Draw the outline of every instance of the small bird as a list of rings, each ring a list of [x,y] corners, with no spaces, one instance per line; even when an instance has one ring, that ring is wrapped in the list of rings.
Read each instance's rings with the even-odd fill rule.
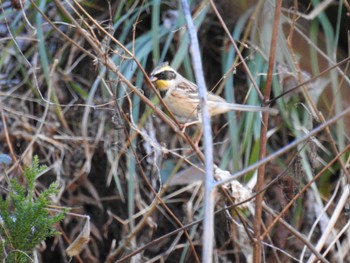
[[[184,77],[171,67],[169,66],[168,62],[164,62],[155,68],[150,75],[150,79],[155,86],[159,89],[161,93],[165,93],[164,101],[172,113],[188,126],[201,121],[200,107],[200,103],[197,85],[190,81]],[[265,107],[237,104],[227,102],[225,99],[210,92],[207,92],[207,106],[210,117],[232,111],[262,112],[267,111],[274,115],[278,113],[278,110]]]

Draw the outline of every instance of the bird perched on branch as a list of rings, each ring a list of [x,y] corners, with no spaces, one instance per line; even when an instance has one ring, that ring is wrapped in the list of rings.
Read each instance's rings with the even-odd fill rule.
[[[169,66],[168,62],[164,62],[155,68],[150,75],[150,79],[153,83],[165,96],[163,97],[164,101],[170,110],[175,116],[180,117],[180,120],[184,122],[186,127],[195,123],[201,122],[200,103],[197,85],[187,79],[177,72],[176,70]],[[278,110],[270,108],[248,105],[236,104],[227,102],[225,99],[210,92],[207,92],[207,106],[210,117],[232,111],[264,112],[266,111],[274,115],[278,113]]]

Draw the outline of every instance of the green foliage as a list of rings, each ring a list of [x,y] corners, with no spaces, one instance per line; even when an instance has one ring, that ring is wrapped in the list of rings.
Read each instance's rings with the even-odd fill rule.
[[[26,185],[21,185],[17,180],[11,180],[10,185],[10,189],[8,197],[4,200],[0,198],[0,232],[1,236],[0,251],[3,262],[32,262],[31,255],[33,250],[40,242],[48,237],[58,234],[53,225],[63,219],[64,212],[51,216],[45,207],[50,203],[49,196],[57,193],[57,183],[52,184],[44,191],[35,197],[35,180],[38,175],[46,169],[46,166],[39,166],[39,161],[36,155],[33,161],[32,167],[26,167],[24,174],[27,182]]]

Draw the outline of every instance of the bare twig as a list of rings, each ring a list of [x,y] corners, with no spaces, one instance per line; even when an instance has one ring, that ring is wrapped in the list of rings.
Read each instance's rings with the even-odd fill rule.
[[[255,81],[255,80],[250,71],[244,59],[231,34],[222,18],[213,1],[214,0],[210,0],[211,5],[213,9],[213,10],[220,22],[220,23],[225,31],[227,36],[229,37],[231,43],[234,47],[237,52],[237,54],[243,65],[249,78],[259,97],[262,103],[264,99],[264,97]]]
[[[267,76],[264,99],[264,104],[269,100],[272,87],[272,81],[273,71],[275,63],[275,53],[277,40],[280,27],[280,17],[282,1],[281,0],[277,0],[275,8],[273,29],[272,34],[271,45],[269,59]],[[261,243],[262,238],[260,235],[261,231],[262,209],[263,199],[264,193],[262,192],[256,196],[255,205],[254,232],[255,241],[253,253],[253,261],[257,263],[261,261],[262,252]],[[260,133],[260,141],[259,160],[263,159],[266,155],[267,137],[268,122],[269,114],[265,111],[262,115],[262,125]],[[265,165],[261,165],[258,170],[258,174],[256,186],[256,191],[260,191],[264,187],[265,169]]]
[[[213,171],[214,171],[213,160],[213,151],[211,127],[210,118],[207,106],[207,91],[202,68],[201,55],[199,47],[196,29],[193,22],[187,0],[182,0],[182,4],[186,20],[190,38],[190,49],[196,80],[198,86],[202,119],[204,143],[205,161],[205,172],[206,176],[205,181],[204,210],[204,218],[202,242],[203,249],[202,256],[202,262],[212,262],[213,242],[214,236],[213,232],[214,220],[214,195],[215,193]]]

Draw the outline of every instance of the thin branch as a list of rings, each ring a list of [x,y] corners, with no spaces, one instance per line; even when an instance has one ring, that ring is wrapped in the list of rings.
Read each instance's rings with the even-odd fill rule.
[[[275,63],[275,55],[276,47],[280,25],[280,17],[282,2],[281,0],[277,0],[276,3],[274,16],[274,20],[269,58],[267,76],[264,99],[264,104],[269,100],[272,87],[272,81],[273,71]],[[253,252],[253,262],[261,262],[262,253],[261,240],[262,242],[261,232],[262,210],[264,192],[262,192],[256,196],[255,205],[254,230],[255,242]],[[262,160],[266,156],[267,138],[268,120],[269,116],[268,112],[262,112],[262,125],[260,133],[260,141],[259,160]],[[258,170],[258,173],[256,187],[256,191],[260,192],[260,190],[264,187],[265,171],[265,165],[261,165]]]
[[[204,218],[202,242],[202,262],[212,262],[214,233],[213,229],[214,223],[214,196],[215,192],[213,171],[214,173],[213,158],[213,151],[211,127],[210,118],[207,106],[207,91],[203,72],[202,68],[201,55],[199,47],[196,29],[192,19],[191,14],[187,0],[182,0],[182,4],[189,33],[190,39],[190,49],[192,61],[199,93],[200,105],[203,129],[205,161],[205,172],[206,176],[205,180],[204,209]]]
[[[213,9],[213,10],[220,22],[220,23],[225,31],[227,36],[229,37],[231,43],[234,47],[236,51],[238,56],[242,63],[244,68],[245,68],[247,74],[261,101],[263,102],[264,98],[264,97],[255,81],[255,80],[250,71],[244,59],[231,34],[222,18],[213,1],[214,0],[210,0],[211,5]]]

